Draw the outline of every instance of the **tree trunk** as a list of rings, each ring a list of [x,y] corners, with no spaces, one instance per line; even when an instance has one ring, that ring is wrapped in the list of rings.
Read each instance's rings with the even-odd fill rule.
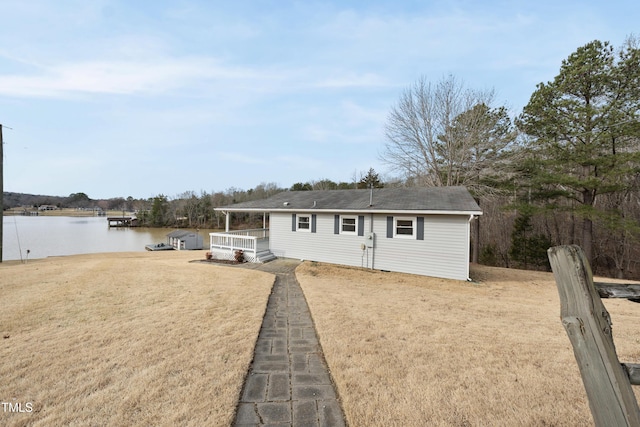
[[[593,230],[593,224],[592,220],[588,218],[583,218],[582,241],[582,247],[586,257],[592,267],[593,265],[593,252],[592,248]]]
[[[593,224],[592,220],[588,217],[584,217],[582,225],[582,247],[586,257],[589,263],[593,269],[593,251],[592,247],[593,231]],[[583,200],[583,204],[586,206],[593,207],[595,200],[595,190],[586,189],[582,192]]]

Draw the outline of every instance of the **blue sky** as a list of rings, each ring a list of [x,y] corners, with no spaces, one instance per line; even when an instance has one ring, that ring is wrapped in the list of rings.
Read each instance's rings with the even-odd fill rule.
[[[476,90],[495,89],[497,102],[518,115],[539,82],[551,80],[557,74],[562,60],[585,43],[597,39],[620,46],[628,34],[637,33],[640,7],[636,1],[364,1],[64,0],[0,0],[3,21],[0,27],[0,123],[13,129],[4,129],[4,191],[63,196],[82,191],[92,198],[174,196],[187,191],[222,191],[232,187],[248,190],[263,182],[274,182],[283,187],[310,180],[352,181],[353,176],[372,167],[387,177],[395,175],[379,160],[384,148],[384,127],[388,113],[403,91],[421,77],[436,83],[449,73]]]

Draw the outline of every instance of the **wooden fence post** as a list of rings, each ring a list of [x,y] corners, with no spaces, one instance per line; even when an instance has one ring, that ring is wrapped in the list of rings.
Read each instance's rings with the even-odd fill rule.
[[[610,316],[603,304],[593,282],[592,271],[582,249],[577,246],[559,246],[548,249],[548,255],[560,295],[562,322],[572,344],[576,360],[578,364],[594,421],[596,426],[640,426],[640,410],[631,386],[629,375],[618,360],[612,336]]]

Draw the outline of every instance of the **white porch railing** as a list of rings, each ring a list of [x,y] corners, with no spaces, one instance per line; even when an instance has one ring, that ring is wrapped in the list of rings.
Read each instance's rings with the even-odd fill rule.
[[[244,257],[247,261],[256,262],[257,258],[257,253],[269,249],[269,244],[268,240],[269,234],[269,229],[251,229],[247,230],[240,230],[217,233],[210,233],[210,251],[215,258],[234,260],[235,251],[240,250],[244,251]]]

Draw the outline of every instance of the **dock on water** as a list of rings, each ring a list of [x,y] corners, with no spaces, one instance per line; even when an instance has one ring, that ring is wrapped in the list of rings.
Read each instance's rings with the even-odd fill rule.
[[[130,216],[122,216],[120,217],[107,217],[109,228],[114,227],[129,227],[133,226],[134,218]]]

